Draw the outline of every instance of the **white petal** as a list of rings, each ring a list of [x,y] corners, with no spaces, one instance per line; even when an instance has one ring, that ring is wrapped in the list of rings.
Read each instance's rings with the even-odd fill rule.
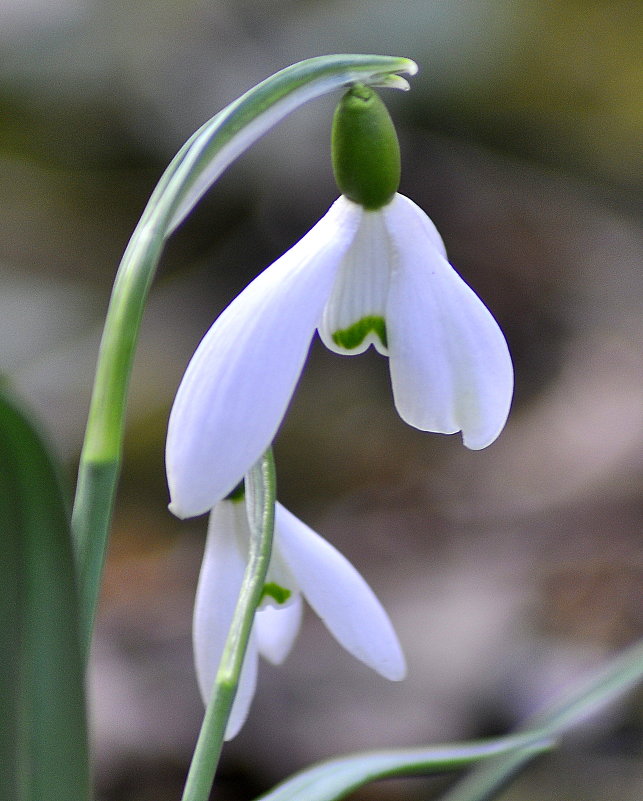
[[[247,526],[246,511],[244,502],[223,501],[215,506],[210,515],[204,555],[198,582],[193,621],[193,645],[197,680],[204,705],[208,704],[232,619],[246,567],[246,555],[243,550]],[[226,740],[232,739],[242,727],[247,717],[256,686],[258,663],[257,643],[253,633],[250,638],[225,735]]]
[[[381,210],[386,220],[387,230],[394,241],[396,234],[391,232],[391,225],[396,226],[395,220],[399,220],[398,226],[408,225],[409,229],[408,233],[419,238],[427,238],[433,246],[444,258],[448,260],[445,244],[435,225],[428,215],[416,204],[406,196],[396,193],[393,200]]]
[[[290,592],[290,597],[288,601],[290,604],[295,596],[299,594],[300,589],[296,580],[286,563],[282,560],[278,548],[273,548],[268,570],[266,576],[266,584],[274,584]],[[273,605],[277,604],[268,594],[264,601],[264,605],[267,603]]]
[[[208,703],[240,590],[246,565],[246,555],[242,551],[237,533],[245,523],[245,504],[228,501],[223,501],[215,506],[210,515],[204,554],[198,582],[193,619],[193,645],[197,678],[204,705]]]
[[[256,689],[258,666],[258,654],[256,638],[253,631],[250,637],[240,676],[237,690],[225,732],[225,740],[231,740],[239,733],[247,718]]]
[[[390,205],[385,211],[387,224],[398,258],[391,278],[387,314],[391,374],[396,407],[404,420],[419,429],[444,433],[463,432],[464,445],[473,449],[483,448],[495,440],[506,422],[513,391],[513,367],[505,339],[492,315],[436,248],[426,222],[429,218],[416,206],[409,201]]]
[[[179,388],[170,417],[166,451],[166,463],[172,510],[179,518],[202,514],[230,492],[273,440],[287,407],[302,369],[310,343],[342,257],[349,245],[358,223],[353,206],[340,198],[306,236],[251,283],[224,311],[204,337],[189,365]]]
[[[326,541],[278,503],[276,509],[275,545],[299,584],[305,597],[333,635],[347,651],[385,677],[395,681],[404,678],[406,671],[404,657],[392,625],[385,611],[368,585],[348,560]]]
[[[342,260],[330,297],[325,307],[319,330],[321,339],[329,349],[339,354],[354,355],[364,352],[372,343],[380,353],[386,354],[386,336],[381,334],[384,323],[390,271],[391,253],[384,218],[381,211],[367,211],[357,204],[352,204],[360,216],[360,224],[352,243]],[[349,340],[354,340],[355,344],[349,345]],[[377,326],[381,326],[379,335]]]
[[[255,619],[255,631],[259,653],[273,664],[278,665],[282,663],[288,655],[293,645],[300,628],[302,618],[303,606],[301,595],[297,594],[291,602],[279,607],[268,605],[258,610]]]

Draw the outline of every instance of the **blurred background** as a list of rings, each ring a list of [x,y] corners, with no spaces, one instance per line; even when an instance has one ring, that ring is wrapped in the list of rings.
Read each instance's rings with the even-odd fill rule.
[[[384,95],[399,129],[403,158],[402,189],[429,213],[444,237],[452,262],[492,310],[506,334],[516,365],[516,398],[509,424],[498,441],[483,452],[468,452],[456,437],[423,434],[403,425],[393,409],[386,361],[372,353],[344,360],[315,345],[276,448],[280,500],[341,549],[368,579],[391,615],[408,657],[409,679],[393,686],[344,654],[310,612],[293,653],[280,670],[263,664],[257,698],[244,731],[226,748],[216,792],[221,801],[249,799],[308,762],[351,750],[435,742],[503,733],[642,632],[643,281],[641,274],[641,62],[642,6],[628,0],[352,0],[138,0],[1,0],[0,19],[0,369],[48,432],[74,480],[103,315],[120,256],[153,187],[176,150],[201,123],[252,85],[294,61],[328,52],[368,52],[412,57],[421,66],[409,92]],[[190,617],[206,519],[178,522],[168,513],[163,457],[166,422],[174,392],[193,349],[218,313],[247,282],[305,233],[336,197],[329,161],[329,129],[336,96],[321,99],[295,113],[232,167],[170,241],[146,314],[133,382],[125,462],[92,663],[92,718],[99,801],[178,799],[202,714],[191,662]],[[630,699],[538,761],[499,797],[505,801],[639,799],[643,794],[640,746],[641,707]],[[354,795],[363,800],[435,798],[453,779],[383,782]]]

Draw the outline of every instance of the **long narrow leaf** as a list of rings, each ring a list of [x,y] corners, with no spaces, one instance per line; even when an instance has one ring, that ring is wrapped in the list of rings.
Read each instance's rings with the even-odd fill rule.
[[[540,752],[553,746],[551,741],[544,737],[536,742],[531,738],[516,736],[487,741],[453,744],[413,749],[395,749],[350,755],[330,760],[311,767],[295,775],[256,801],[337,801],[359,787],[372,781],[393,776],[421,774],[425,775],[458,769],[478,761],[496,757],[500,754],[522,752],[525,748],[532,752]]]
[[[0,797],[5,801],[81,801],[90,798],[83,673],[78,638],[77,603],[68,513],[57,469],[37,432],[13,402],[0,393],[0,618],[2,650],[0,661]]]
[[[410,749],[389,750],[344,756],[312,766],[289,778],[256,801],[335,801],[345,797],[357,788],[375,780],[393,776],[426,775],[476,765],[475,770],[444,797],[443,801],[487,801],[525,764],[537,755],[553,747],[557,739],[572,727],[596,712],[635,686],[643,676],[643,642],[629,648],[591,677],[579,683],[526,725],[522,733],[486,741]]]
[[[534,737],[545,735],[557,738],[579,723],[593,715],[636,686],[643,678],[643,642],[639,642],[626,649],[593,675],[577,684],[521,727],[527,737],[530,733]],[[484,801],[493,797],[535,755],[527,752],[504,756],[478,767],[458,783],[443,797],[443,801]]]

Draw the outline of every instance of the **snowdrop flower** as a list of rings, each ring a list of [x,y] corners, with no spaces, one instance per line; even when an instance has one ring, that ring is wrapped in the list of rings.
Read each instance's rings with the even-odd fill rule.
[[[259,654],[274,664],[281,664],[288,654],[300,627],[303,595],[336,639],[352,655],[390,680],[402,680],[406,671],[404,657],[389,618],[370,588],[349,561],[326,541],[283,507],[277,503],[272,556],[264,590],[264,599],[256,615],[241,674],[237,693],[226,730],[226,740],[235,737],[245,721],[255,690]],[[193,642],[197,677],[204,704],[208,702],[240,589],[246,564],[250,533],[243,499],[234,496],[218,503],[211,512],[205,549],[196,596],[193,626]]]
[[[392,122],[382,102],[372,89],[355,85],[340,102],[333,124],[333,167],[342,195],[309,233],[254,280],[222,313],[200,343],[185,373],[170,416],[166,458],[172,512],[183,518],[203,513],[230,492],[273,440],[298,382],[315,329],[329,349],[346,356],[361,353],[371,345],[389,358],[394,402],[402,419],[421,430],[450,434],[461,431],[466,447],[481,450],[495,440],[506,422],[513,390],[513,368],[506,341],[490,312],[449,264],[441,237],[427,215],[409,199],[397,193],[400,172],[399,149]]]

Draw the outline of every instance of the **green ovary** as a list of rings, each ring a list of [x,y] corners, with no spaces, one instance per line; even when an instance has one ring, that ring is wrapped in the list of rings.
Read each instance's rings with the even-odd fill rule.
[[[265,584],[263,588],[261,600],[269,596],[279,604],[283,604],[288,600],[291,595],[291,591],[273,582],[270,582]]]
[[[371,331],[375,333],[384,347],[388,347],[387,342],[386,324],[383,317],[376,315],[371,315],[363,318],[347,328],[334,332],[332,336],[334,342],[339,346],[349,350],[354,349],[360,345]]]

